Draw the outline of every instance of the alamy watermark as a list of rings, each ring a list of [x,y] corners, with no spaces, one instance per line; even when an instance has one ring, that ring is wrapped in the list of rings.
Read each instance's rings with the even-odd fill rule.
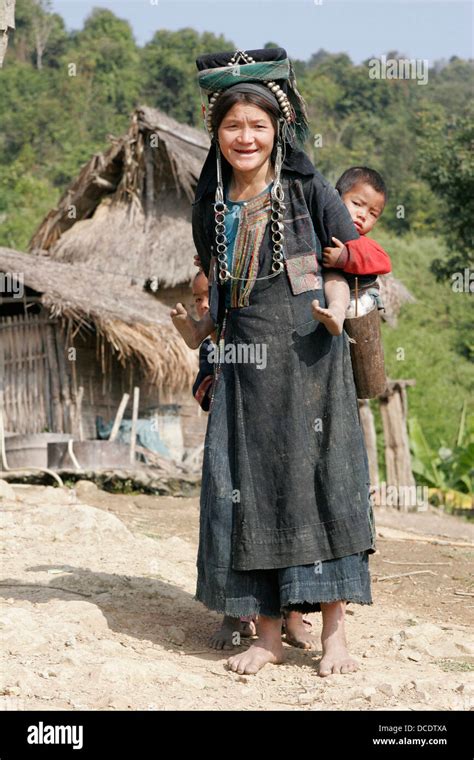
[[[44,724],[41,720],[38,724],[28,726],[28,731],[27,740],[28,744],[65,744],[72,745],[73,749],[82,749],[83,745],[83,725],[54,725]]]
[[[249,344],[239,343],[237,344],[230,343],[220,346],[213,345],[209,351],[207,358],[210,363],[230,363],[255,364],[257,369],[265,369],[267,365],[267,344],[263,343],[253,343]]]
[[[12,294],[14,298],[23,298],[24,292],[24,275],[20,272],[0,272],[0,295]]]
[[[377,487],[372,487],[370,497],[373,505],[385,507],[392,507],[417,508],[417,511],[426,511],[428,508],[428,503],[429,491],[427,486],[415,485],[408,485],[404,486],[396,485],[387,485],[384,481]]]
[[[428,79],[429,63],[428,59],[411,59],[401,58],[397,59],[391,58],[388,59],[384,54],[379,58],[373,58],[369,60],[369,78],[378,80],[385,79],[411,79],[416,80],[418,85],[424,85],[428,83]]]
[[[461,272],[456,272],[451,275],[452,284],[451,285],[453,292],[461,293],[459,292],[474,293],[474,271],[472,271],[468,268],[466,268]]]

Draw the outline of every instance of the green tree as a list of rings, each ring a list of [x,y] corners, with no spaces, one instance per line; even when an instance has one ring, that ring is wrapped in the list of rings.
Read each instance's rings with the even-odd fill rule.
[[[222,36],[217,36],[208,32],[201,34],[190,28],[185,28],[175,32],[164,30],[157,31],[150,42],[143,48],[141,66],[145,76],[142,88],[142,97],[150,105],[165,111],[175,118],[191,125],[198,125],[202,124],[199,91],[197,85],[197,72],[195,59],[200,55],[218,50],[235,50],[235,44]]]
[[[30,62],[39,70],[46,66],[55,65],[56,58],[63,52],[67,39],[67,35],[63,19],[59,14],[53,13],[51,0],[20,0],[16,7],[16,27],[15,32],[12,36],[12,52],[17,61]]]
[[[442,203],[441,208],[443,231],[449,253],[445,259],[436,259],[432,265],[433,272],[441,279],[467,267],[474,268],[474,243],[472,231],[472,221],[474,217],[474,108],[469,104],[461,115],[447,116],[443,109],[433,107],[424,111],[420,115],[418,131],[420,136],[418,168],[432,190],[440,199]]]
[[[137,103],[140,86],[140,58],[138,49],[129,23],[116,17],[111,11],[103,9],[95,9],[86,20],[83,29],[72,36],[72,43],[63,58],[63,65],[67,67],[73,64],[77,67],[77,77],[91,83],[95,99],[95,111],[99,113],[101,108],[110,108],[119,114],[127,114]]]

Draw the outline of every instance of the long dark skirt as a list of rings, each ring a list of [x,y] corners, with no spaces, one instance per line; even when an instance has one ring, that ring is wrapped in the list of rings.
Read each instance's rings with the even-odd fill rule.
[[[223,364],[208,424],[205,442],[200,507],[200,534],[197,564],[198,572],[196,598],[212,610],[234,617],[262,614],[271,617],[279,617],[282,611],[297,610],[304,612],[321,611],[320,603],[342,600],[359,604],[372,604],[368,550],[324,561],[315,560],[312,564],[273,569],[261,569],[241,571],[232,569],[232,538],[237,493],[233,471],[234,455],[234,374],[232,365]]]

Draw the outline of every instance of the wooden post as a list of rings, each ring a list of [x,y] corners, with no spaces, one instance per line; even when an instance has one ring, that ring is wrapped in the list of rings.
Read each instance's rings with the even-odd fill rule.
[[[48,364],[51,392],[53,420],[53,432],[64,432],[63,425],[63,413],[60,394],[59,371],[54,332],[56,328],[56,324],[46,325],[46,345],[48,360]]]
[[[74,434],[74,410],[72,409],[70,369],[67,364],[66,358],[64,354],[65,345],[64,338],[64,334],[62,330],[60,331],[59,326],[55,326],[55,337],[58,361],[60,384],[60,388],[63,411],[63,428],[65,432]]]
[[[368,458],[370,481],[372,487],[378,488],[379,484],[378,465],[377,455],[376,436],[375,426],[373,414],[368,400],[358,400],[360,420],[364,435]]]
[[[406,394],[403,398],[403,392],[406,386],[416,384],[415,380],[388,381],[386,390],[379,396],[381,413],[384,432],[386,472],[386,480],[387,486],[395,486],[398,491],[398,507],[407,512],[407,504],[404,495],[414,488],[416,484],[412,473],[407,424]]]
[[[72,400],[71,407],[71,433],[81,441],[84,440],[82,413],[82,403],[84,391],[83,385],[78,388],[77,379],[76,356],[77,352],[71,337],[72,327],[72,321],[68,320],[65,344],[67,348],[68,355],[68,359],[70,363],[71,393]],[[69,358],[69,353],[72,349],[74,353],[72,359]]]
[[[130,461],[133,465],[135,461],[136,439],[136,425],[138,416],[139,398],[140,391],[139,387],[134,386],[134,391],[133,399],[132,418],[131,432],[130,451]]]
[[[116,415],[111,432],[109,437],[109,441],[114,441],[118,433],[121,421],[122,421],[123,415],[129,399],[129,394],[125,393],[123,396]]]
[[[77,433],[80,441],[84,440],[83,422],[82,415],[82,401],[84,393],[84,387],[81,385],[78,390],[76,398],[76,411]]]

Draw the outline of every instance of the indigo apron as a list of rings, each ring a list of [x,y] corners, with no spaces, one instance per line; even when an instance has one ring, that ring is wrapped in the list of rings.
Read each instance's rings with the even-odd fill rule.
[[[214,381],[214,397],[206,434],[202,479],[197,598],[211,608],[232,615],[266,614],[278,616],[282,608],[320,609],[319,602],[340,599],[371,604],[367,555],[375,550],[375,533],[369,495],[368,461],[358,413],[347,335],[331,336],[323,325],[313,319],[310,304],[316,297],[324,307],[322,248],[299,180],[285,177],[285,272],[269,280],[256,280],[247,308],[226,308],[225,344],[234,346],[236,352],[265,347],[266,367],[243,361],[223,362]],[[346,208],[332,198],[332,204],[325,219],[327,233],[345,241],[355,236]],[[269,225],[259,251],[259,276],[271,273],[271,242]],[[211,295],[211,313],[222,313],[223,291],[215,285]]]

